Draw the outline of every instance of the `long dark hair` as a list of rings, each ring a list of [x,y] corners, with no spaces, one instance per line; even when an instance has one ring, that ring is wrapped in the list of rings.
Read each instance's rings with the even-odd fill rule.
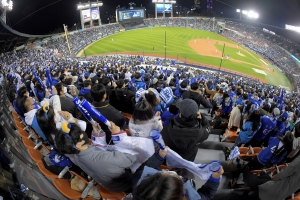
[[[134,191],[134,195],[133,199],[136,200],[141,200],[139,199],[148,200],[184,200],[186,199],[184,195],[183,196],[184,190],[182,180],[174,176],[170,176],[164,175],[160,173],[155,174],[145,178],[135,189]]]
[[[43,108],[41,108],[37,111],[36,115],[37,121],[41,129],[45,135],[47,139],[48,143],[54,146],[54,141],[52,136],[56,134],[59,131],[56,129],[56,125],[54,121],[55,114],[53,108],[50,106],[48,106],[49,108],[47,113],[44,112]]]
[[[142,102],[138,103],[134,111],[132,117],[135,124],[136,120],[145,121],[152,119],[154,115],[153,113],[153,109],[151,105],[146,101],[140,101]]]
[[[67,133],[62,132],[64,131],[59,131],[56,135],[55,140],[56,144],[56,148],[59,153],[66,154],[78,154],[80,151],[75,148],[75,145],[82,140],[80,137],[81,134],[85,134],[76,123],[70,123],[71,127],[67,137]]]
[[[147,102],[151,105],[153,110],[155,110],[159,103],[159,102],[154,92],[150,91],[147,93],[145,93],[145,98]]]
[[[252,112],[249,117],[247,121],[253,122],[252,123],[252,131],[257,131],[259,127],[260,121],[260,111],[258,110],[256,110]]]

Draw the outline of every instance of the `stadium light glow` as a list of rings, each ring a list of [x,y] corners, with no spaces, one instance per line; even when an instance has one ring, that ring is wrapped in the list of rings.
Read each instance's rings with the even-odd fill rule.
[[[248,11],[247,10],[243,10],[242,13],[246,15],[248,14]]]
[[[1,2],[0,7],[5,10],[11,11],[13,8],[13,1],[9,0],[10,1],[6,0],[1,0]]]
[[[286,24],[285,27],[287,30],[295,31],[300,33],[300,27],[290,25]]]
[[[176,4],[176,1],[172,0],[152,0],[152,3],[165,3]]]
[[[237,9],[236,12],[240,13],[242,11],[239,9]]]

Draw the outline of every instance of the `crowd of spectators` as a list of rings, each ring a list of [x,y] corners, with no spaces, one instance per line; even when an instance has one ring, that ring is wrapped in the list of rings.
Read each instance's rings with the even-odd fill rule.
[[[164,176],[161,177],[157,167],[163,162],[167,152],[155,150],[155,145],[146,148],[148,153],[155,151],[154,156],[149,155],[147,162],[133,174],[129,170],[137,158],[133,155],[120,151],[108,151],[104,148],[88,145],[88,138],[92,138],[106,136],[106,145],[114,142],[115,136],[127,135],[124,131],[127,127],[132,136],[123,136],[130,137],[149,138],[152,129],[160,131],[167,146],[188,161],[194,161],[198,151],[197,144],[207,139],[208,135],[218,128],[212,123],[221,119],[229,118],[228,129],[237,129],[240,134],[241,138],[236,141],[235,146],[247,145],[267,147],[246,167],[251,170],[265,168],[271,156],[271,165],[291,161],[298,156],[298,145],[293,145],[299,136],[299,101],[296,93],[284,93],[277,87],[262,84],[252,80],[229,75],[180,66],[171,66],[165,67],[146,64],[141,65],[139,56],[108,56],[87,58],[83,61],[76,58],[59,58],[51,49],[31,49],[14,53],[8,54],[1,58],[2,69],[9,82],[7,90],[9,99],[20,116],[44,141],[69,158],[73,163],[103,186],[112,191],[117,192],[125,191],[131,193],[138,199],[151,199],[150,195],[155,195],[157,199],[172,199],[167,196],[157,197],[158,193],[168,191],[163,188],[149,183],[155,180],[162,184],[170,184],[175,186],[171,193],[179,199],[186,197],[190,199],[212,199],[218,188],[220,177],[223,172],[222,168],[217,172],[213,172],[207,183],[197,191],[193,188],[193,182],[185,179],[183,187],[176,184],[176,179],[166,181]],[[76,108],[71,99],[76,97],[85,98],[112,123],[112,127],[109,127],[97,118],[94,125],[89,124]],[[46,68],[50,69],[54,86],[52,90],[52,95],[41,86],[32,72],[41,78],[44,85],[50,86],[45,72]],[[148,63],[157,62],[157,58],[146,57],[143,62]],[[271,190],[258,190],[259,195],[271,195]],[[128,122],[121,112],[127,113],[133,117]],[[282,195],[286,197],[296,191],[288,190]],[[91,158],[101,154],[98,161]],[[204,112],[199,112],[199,108],[207,108]],[[45,125],[46,114],[50,120]],[[289,182],[288,178],[284,177],[281,181]],[[57,173],[52,166],[48,169]],[[65,126],[66,121],[71,125]],[[219,117],[218,110],[222,110]],[[210,109],[209,115],[206,110]],[[289,131],[294,131],[292,135]],[[146,173],[149,177],[145,178]]]
[[[223,149],[226,155],[235,153],[235,147],[245,146],[258,147],[264,146],[257,156],[242,166],[238,165],[233,177],[235,182],[240,172],[252,177],[251,170],[257,170],[284,163],[292,163],[272,180],[271,177],[250,184],[245,177],[245,183],[254,191],[252,196],[237,198],[254,199],[284,199],[300,189],[300,183],[295,181],[299,174],[299,169],[300,100],[296,92],[289,93],[280,88],[258,82],[247,78],[178,65],[168,60],[168,66],[162,66],[159,58],[121,55],[80,58],[68,57],[68,50],[62,46],[64,38],[54,39],[41,49],[30,49],[8,53],[1,57],[3,79],[7,80],[7,95],[17,113],[39,136],[46,144],[72,162],[72,166],[77,167],[105,188],[114,192],[126,192],[127,198],[148,200],[153,199],[162,200],[181,199],[212,199],[216,193],[224,171],[222,167],[210,173],[206,183],[197,191],[194,181],[181,175],[180,171],[160,171],[159,167],[173,150],[185,160],[193,162],[198,153],[198,146],[217,130],[221,130],[220,124],[228,121],[227,129],[239,133],[234,145],[231,149]],[[72,50],[77,51],[81,42],[86,44],[104,34],[110,34],[122,27],[116,24],[108,28],[96,28],[73,34],[69,36]],[[73,101],[77,97],[82,101],[86,100],[109,121],[110,125],[95,117],[95,123],[90,123],[79,111]],[[164,151],[152,141],[150,135],[153,130],[161,132],[162,138],[170,150]],[[58,174],[62,166],[49,161],[50,157],[46,155],[42,162],[49,171]],[[195,18],[191,23],[200,28],[213,26],[211,21],[202,20],[198,23]],[[174,19],[174,24],[186,25],[187,19]],[[264,52],[264,44],[255,46]],[[277,189],[282,185],[290,185],[283,190]],[[160,23],[170,24],[170,19],[166,19]],[[281,51],[274,46],[270,52]],[[226,140],[228,136],[225,132],[221,139]],[[225,31],[225,36],[236,38]],[[52,79],[45,73],[49,69]],[[268,42],[259,38],[258,43]],[[63,57],[57,56],[57,51],[62,53]],[[139,157],[134,151],[139,148]],[[89,144],[88,138],[92,139],[92,145]],[[132,145],[137,137],[139,142]]]
[[[68,35],[68,39],[72,53],[75,55],[84,47],[85,47],[89,44],[103,37],[105,37],[120,31],[123,27],[120,24],[116,23],[114,24],[109,24],[104,26],[100,26],[87,28],[85,30],[81,30],[73,32],[69,34]],[[70,55],[68,48],[66,44],[66,39],[63,34],[63,36],[55,37],[47,41],[46,47],[50,49],[57,49],[61,53],[64,55]]]

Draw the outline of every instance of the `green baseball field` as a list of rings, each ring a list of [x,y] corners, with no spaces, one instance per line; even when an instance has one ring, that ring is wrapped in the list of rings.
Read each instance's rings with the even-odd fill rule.
[[[217,34],[206,31],[190,29],[191,28],[163,27],[153,27],[120,32],[110,36],[101,39],[91,44],[85,48],[85,56],[91,56],[107,54],[129,54],[136,55],[155,56],[164,58],[165,54],[165,32],[166,34],[166,54],[167,58],[171,58],[185,62],[189,64],[195,64],[205,66],[216,69],[219,69],[220,65],[222,70],[234,72],[238,74],[242,74],[250,77],[259,79],[260,81],[274,85],[287,87],[291,88],[291,84],[285,75],[281,73],[278,69],[252,51],[241,46],[232,41],[225,38]],[[76,56],[84,56],[84,52],[82,51]],[[224,55],[222,53],[224,48]]]

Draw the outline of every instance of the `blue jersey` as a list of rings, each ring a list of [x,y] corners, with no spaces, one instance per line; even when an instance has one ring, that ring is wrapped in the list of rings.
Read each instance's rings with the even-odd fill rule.
[[[285,123],[279,120],[277,120],[277,123],[275,128],[269,133],[268,137],[271,137],[284,136],[286,131],[286,127]]]
[[[135,81],[135,86],[136,90],[137,90],[141,89],[139,88],[146,89],[146,84],[144,82],[140,81]]]
[[[261,116],[261,120],[262,126],[261,127],[254,136],[254,139],[258,141],[260,141],[264,139],[272,130],[276,127],[277,123],[276,119],[272,118],[273,117],[269,117],[265,115],[262,118]]]
[[[270,161],[271,161],[271,164],[279,164],[283,159],[287,153],[288,152],[284,152],[281,157],[273,156],[273,154],[274,152],[279,149],[283,145],[277,137],[272,137],[269,139],[268,146],[268,147],[264,149],[259,153],[257,157],[259,162],[264,165]]]
[[[222,113],[228,115],[231,113],[232,109],[233,102],[231,98],[232,97],[226,97],[226,98],[222,100]]]

